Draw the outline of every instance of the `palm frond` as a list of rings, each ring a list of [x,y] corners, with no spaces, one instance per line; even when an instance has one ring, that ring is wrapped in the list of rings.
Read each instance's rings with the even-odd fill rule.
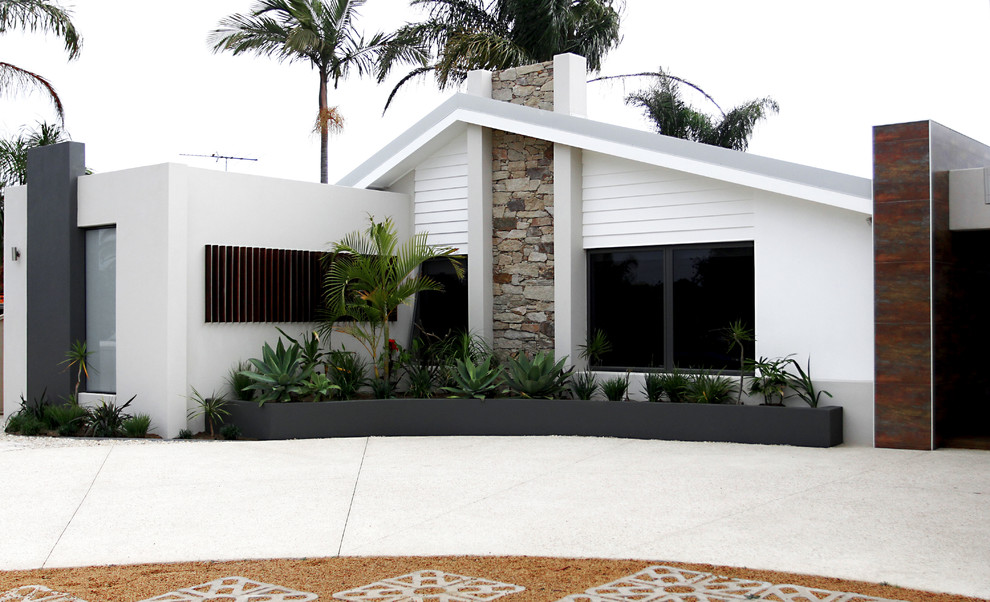
[[[0,5],[0,33],[16,29],[21,29],[31,32],[37,31],[54,34],[62,38],[70,60],[77,58],[82,48],[82,39],[71,20],[71,11],[55,3],[42,0],[4,0]]]
[[[40,75],[26,70],[6,62],[0,62],[0,94],[9,94],[15,90],[24,88],[38,90],[48,97],[54,107],[60,123],[64,121],[64,107],[54,87],[47,79]]]

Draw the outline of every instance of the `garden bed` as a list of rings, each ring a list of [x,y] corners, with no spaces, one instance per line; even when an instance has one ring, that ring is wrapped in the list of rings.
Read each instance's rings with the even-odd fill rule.
[[[507,399],[400,399],[356,400],[324,402],[270,403],[260,406],[252,402],[231,402],[226,407],[231,413],[225,422],[237,425],[244,437],[270,440],[302,438],[383,436],[562,435],[597,436],[648,439],[796,445],[810,447],[829,447],[843,443],[841,406],[799,407],[564,400]]]

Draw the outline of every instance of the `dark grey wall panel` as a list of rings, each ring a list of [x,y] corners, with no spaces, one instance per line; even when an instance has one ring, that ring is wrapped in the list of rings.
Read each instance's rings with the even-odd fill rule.
[[[77,141],[58,144],[29,150],[27,164],[27,242],[26,259],[28,263],[27,285],[27,393],[29,400],[38,397],[46,389],[50,398],[66,397],[72,392],[74,385],[73,375],[60,364],[73,341],[85,339],[85,237],[77,225],[77,178],[85,173],[85,146]]]

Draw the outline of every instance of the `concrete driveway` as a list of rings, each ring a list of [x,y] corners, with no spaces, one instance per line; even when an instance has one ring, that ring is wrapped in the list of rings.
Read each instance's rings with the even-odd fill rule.
[[[624,558],[710,563],[826,575],[990,598],[990,452],[962,450],[919,452],[841,446],[830,449],[565,437],[364,438],[262,442],[51,441],[42,448],[16,437],[0,438],[0,479],[3,503],[0,515],[0,569],[12,569],[193,560],[352,555],[533,555]]]

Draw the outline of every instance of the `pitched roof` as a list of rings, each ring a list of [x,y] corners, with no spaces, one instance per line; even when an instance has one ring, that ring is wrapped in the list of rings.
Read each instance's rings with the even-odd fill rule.
[[[424,117],[339,181],[338,185],[366,188],[387,188],[430,155],[464,132],[469,124],[496,129],[742,185],[868,214],[872,214],[872,182],[868,179],[595,121],[589,119],[463,94],[456,94]]]

